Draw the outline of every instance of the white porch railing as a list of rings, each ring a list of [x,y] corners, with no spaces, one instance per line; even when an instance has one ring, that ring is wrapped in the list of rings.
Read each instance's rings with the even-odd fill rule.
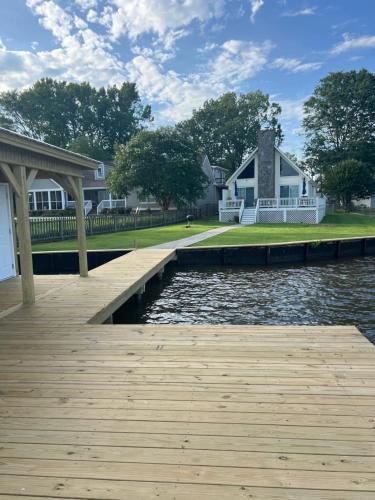
[[[98,214],[102,213],[104,209],[121,208],[126,208],[127,206],[127,202],[126,198],[122,199],[115,199],[103,200],[98,204],[97,209],[97,214]]]
[[[84,213],[86,217],[92,209],[92,201],[90,200],[84,200]],[[76,205],[76,202],[74,201],[67,201],[66,204],[66,208],[71,209],[75,209]]]
[[[239,212],[239,223],[241,223],[242,216],[244,211],[245,205],[245,200],[243,199],[242,198],[240,207]]]
[[[317,206],[318,202],[316,198],[301,197],[299,198],[263,198],[259,199],[259,209],[282,208],[314,208]]]
[[[220,210],[235,209],[240,209],[242,204],[244,204],[244,200],[242,199],[238,199],[240,200],[220,200],[219,203],[219,208]]]

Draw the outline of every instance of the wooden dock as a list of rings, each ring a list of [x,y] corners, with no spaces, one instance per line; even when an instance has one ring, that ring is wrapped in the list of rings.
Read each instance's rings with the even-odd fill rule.
[[[265,499],[270,500],[374,500],[375,493],[375,349],[354,327],[331,327],[199,325],[111,325],[92,324],[106,319],[116,305],[138,290],[175,255],[167,250],[142,250],[119,258],[91,272],[89,278],[67,277],[39,277],[36,284],[37,300],[35,305],[16,309],[17,280],[0,283],[3,316],[0,322],[0,500],[22,499],[161,500]]]

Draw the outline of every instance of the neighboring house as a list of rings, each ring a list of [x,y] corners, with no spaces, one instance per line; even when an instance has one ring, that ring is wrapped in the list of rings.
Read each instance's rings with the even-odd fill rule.
[[[85,203],[85,214],[91,211],[101,213],[104,209],[115,208],[130,208],[144,210],[160,210],[160,208],[154,200],[140,201],[137,191],[133,191],[128,195],[120,199],[116,199],[111,194],[106,185],[106,179],[113,165],[109,163],[100,163],[96,171],[86,171],[83,180],[83,188]],[[29,206],[31,211],[39,211],[58,210],[75,206],[71,198],[56,181],[49,179],[36,179],[32,184],[29,193]],[[208,204],[216,204],[221,197],[225,182],[227,170],[223,168],[211,165],[206,155],[202,161],[202,168],[209,180],[205,195],[196,204],[197,208]]]
[[[375,195],[371,195],[373,196],[364,199],[358,200],[356,200],[353,202],[354,206],[375,209]]]
[[[57,182],[52,179],[35,179],[33,182],[28,194],[29,200],[29,207],[30,211],[36,211],[59,210],[66,208],[66,196],[64,190]]]
[[[319,223],[325,215],[325,198],[317,197],[316,186],[313,180],[285,155],[275,144],[275,132],[270,129],[259,131],[258,138],[258,146],[244,161],[226,182],[226,188],[223,192],[223,197],[219,204],[219,211],[220,221],[225,222],[238,219],[241,224],[266,223]]]
[[[208,184],[206,189],[205,194],[201,199],[197,200],[196,204],[198,207],[203,205],[212,204],[217,204],[222,197],[222,192],[225,187],[226,181],[228,175],[228,171],[224,168],[216,165],[211,165],[208,156],[204,155],[202,162],[202,169],[204,173],[208,179]]]

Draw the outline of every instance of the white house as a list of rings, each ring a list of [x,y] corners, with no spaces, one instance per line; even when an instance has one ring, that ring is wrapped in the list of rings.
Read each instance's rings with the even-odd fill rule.
[[[226,182],[226,187],[223,191],[223,196],[219,203],[219,215],[221,223],[238,219],[241,224],[266,223],[319,223],[325,215],[325,199],[317,195],[315,182],[282,152],[275,144],[275,132],[270,129],[259,131],[258,138],[258,145]]]

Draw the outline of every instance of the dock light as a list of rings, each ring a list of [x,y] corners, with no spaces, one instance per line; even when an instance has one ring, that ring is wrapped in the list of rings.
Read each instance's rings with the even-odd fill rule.
[[[186,228],[192,227],[191,226],[191,222],[192,222],[194,217],[191,215],[187,215],[186,218]]]

